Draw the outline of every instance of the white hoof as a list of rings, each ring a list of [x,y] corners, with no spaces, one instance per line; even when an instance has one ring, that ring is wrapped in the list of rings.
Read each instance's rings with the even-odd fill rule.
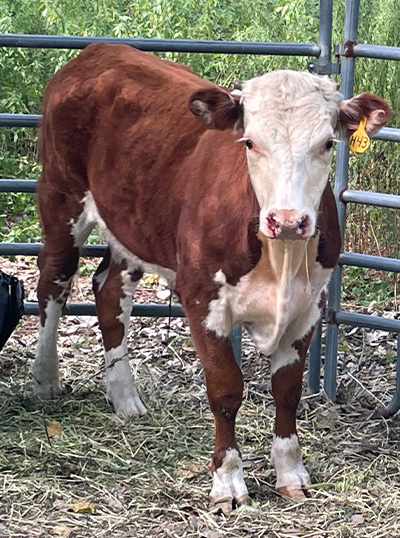
[[[63,396],[63,392],[61,387],[58,382],[57,384],[47,382],[41,383],[34,379],[33,384],[33,389],[35,396],[41,399],[45,400],[49,400],[61,398]]]
[[[242,461],[237,450],[233,448],[229,448],[226,452],[222,465],[213,474],[213,485],[210,496],[212,504],[217,508],[221,509],[224,514],[228,514],[232,509],[234,500],[239,505],[247,504],[248,500],[248,491],[244,481]]]
[[[110,399],[111,402],[114,408],[115,413],[121,418],[125,418],[133,416],[144,416],[148,414],[148,412],[146,408],[138,396],[132,396],[134,397],[129,397],[123,400],[119,400],[116,402]]]
[[[302,462],[301,450],[296,433],[286,438],[274,436],[271,452],[271,460],[276,470],[277,475],[276,488],[279,494],[294,499],[304,499],[305,497],[303,488],[310,484],[310,477]]]

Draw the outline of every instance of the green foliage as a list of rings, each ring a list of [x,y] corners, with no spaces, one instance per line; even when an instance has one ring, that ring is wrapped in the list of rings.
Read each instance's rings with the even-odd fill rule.
[[[196,39],[295,42],[318,42],[319,0],[230,0],[81,0],[74,2],[67,0],[0,0],[0,32],[9,33]],[[0,112],[27,113],[40,113],[43,91],[51,75],[79,51],[42,49],[5,48],[0,56],[0,68],[2,87],[0,98]],[[306,69],[306,58],[298,57],[165,53],[163,57],[189,64],[198,74],[229,87],[237,79],[245,79],[275,68]],[[348,209],[347,249],[393,256],[399,256],[398,237],[400,219],[398,212],[351,205]],[[362,156],[352,157],[349,185],[353,188],[399,193],[399,146],[374,141],[373,149]],[[36,146],[36,134],[33,129],[4,129],[0,129],[0,176],[6,178],[36,178],[40,174]],[[400,26],[398,22],[400,0],[361,0],[359,23],[359,42],[398,46],[400,42]],[[368,90],[384,96],[391,104],[393,111],[392,125],[398,124],[400,108],[400,64],[396,62],[356,59],[355,92]],[[0,238],[9,241],[37,241],[40,237],[32,194],[11,195],[5,194],[0,197]],[[345,0],[334,0],[333,43],[343,42],[343,32]]]
[[[359,307],[366,308],[373,304],[377,303],[381,307],[394,310],[398,310],[397,293],[397,275],[393,275],[389,276],[383,272],[372,270],[368,270],[356,267],[345,267],[343,273],[343,287],[342,300],[344,304],[348,305],[355,304]]]

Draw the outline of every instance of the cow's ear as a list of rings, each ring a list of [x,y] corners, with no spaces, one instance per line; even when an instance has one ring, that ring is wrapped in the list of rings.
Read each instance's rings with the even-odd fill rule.
[[[210,88],[212,89],[200,90],[192,95],[189,101],[189,108],[194,115],[201,119],[209,128],[218,130],[233,129],[237,124],[241,118],[241,112],[240,97],[237,92],[233,93],[217,88]]]
[[[363,118],[367,118],[366,127],[366,131],[369,136],[373,136],[379,129],[385,125],[389,118],[391,113],[389,106],[381,97],[373,94],[364,93],[347,100],[342,101],[340,108],[340,131],[347,137],[357,129]]]

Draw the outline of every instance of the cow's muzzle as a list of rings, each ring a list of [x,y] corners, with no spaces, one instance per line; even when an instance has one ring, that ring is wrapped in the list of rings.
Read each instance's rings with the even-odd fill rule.
[[[311,226],[311,220],[309,216],[298,211],[294,210],[271,210],[266,217],[266,224],[265,228],[266,232],[266,236],[272,239],[291,240],[307,239],[311,237],[312,233]]]

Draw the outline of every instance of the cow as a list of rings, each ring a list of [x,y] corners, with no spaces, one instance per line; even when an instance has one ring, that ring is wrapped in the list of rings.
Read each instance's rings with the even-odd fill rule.
[[[40,153],[43,169],[36,193],[45,242],[38,259],[40,274],[38,289],[40,320],[37,353],[32,374],[35,394],[44,399],[61,397],[56,341],[58,322],[78,265],[80,249],[95,225],[99,226],[109,246],[93,278],[96,306],[105,349],[106,394],[119,416],[145,415],[147,411],[132,381],[127,356],[127,335],[133,293],[144,272],[160,274],[176,292],[183,307],[204,372],[210,408],[215,418],[215,444],[210,466],[212,476],[211,503],[226,513],[249,501],[240,452],[235,436],[235,419],[243,397],[243,377],[233,353],[229,335],[235,323],[243,323],[262,353],[270,357],[276,415],[271,457],[276,470],[276,490],[287,498],[302,498],[310,479],[304,466],[296,428],[296,411],[301,394],[304,362],[314,327],[318,320],[326,286],[339,255],[341,243],[335,199],[328,181],[333,143],[338,136],[350,136],[364,118],[368,135],[376,133],[390,117],[389,107],[381,97],[366,93],[343,101],[336,84],[327,77],[286,70],[274,71],[244,82],[241,89],[230,90],[198,77],[190,68],[122,45],[92,44],[55,74],[45,92],[40,134]]]

